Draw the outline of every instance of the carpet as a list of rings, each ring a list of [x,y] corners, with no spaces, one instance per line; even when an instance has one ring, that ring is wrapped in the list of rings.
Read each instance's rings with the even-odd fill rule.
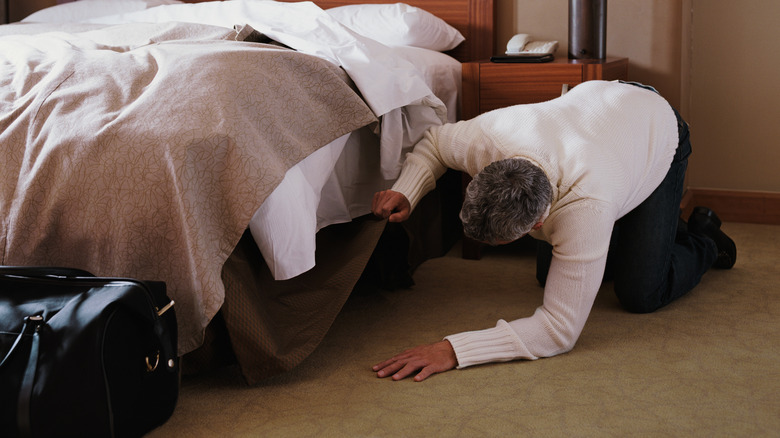
[[[536,284],[534,250],[522,245],[486,249],[480,261],[461,259],[459,244],[443,257],[425,261],[414,274],[415,286],[402,290],[352,294],[322,342],[312,354],[293,370],[248,387],[235,366],[183,379],[180,400],[172,418],[148,436],[307,437],[422,437],[587,436],[693,437],[778,436],[780,429],[780,261],[780,226],[726,223],[723,228],[736,241],[740,255],[733,270],[708,272],[698,287],[671,305],[647,316],[630,314],[620,309],[609,282],[603,285],[579,341],[571,352],[553,358],[485,365],[439,374],[417,384],[410,379],[395,382],[376,378],[370,366],[412,346],[436,341],[449,334],[494,326],[498,318],[510,319],[530,315],[542,300],[542,288]]]

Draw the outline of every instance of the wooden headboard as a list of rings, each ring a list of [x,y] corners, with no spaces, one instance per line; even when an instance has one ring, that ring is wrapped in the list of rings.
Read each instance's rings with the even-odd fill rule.
[[[495,22],[494,0],[403,0],[404,3],[423,9],[441,18],[461,32],[466,39],[462,44],[448,53],[455,58],[462,62],[484,59],[489,58],[492,54],[495,35],[494,20]],[[313,2],[324,9],[351,4],[377,4],[396,3],[398,0],[314,0]],[[189,3],[196,3],[209,0],[183,0]],[[278,0],[292,2],[301,0]]]

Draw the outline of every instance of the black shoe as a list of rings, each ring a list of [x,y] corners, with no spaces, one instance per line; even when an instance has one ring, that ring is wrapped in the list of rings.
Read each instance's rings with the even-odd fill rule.
[[[723,269],[730,269],[735,264],[737,253],[735,242],[730,238],[720,229],[721,221],[713,211],[706,207],[695,207],[688,220],[688,229],[692,233],[710,238],[715,242],[718,252],[717,258],[713,265],[714,268]]]

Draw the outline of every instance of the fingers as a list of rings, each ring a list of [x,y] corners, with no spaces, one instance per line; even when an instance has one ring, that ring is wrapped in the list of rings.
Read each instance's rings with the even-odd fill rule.
[[[382,378],[387,377],[396,373],[405,366],[402,362],[395,362],[380,368],[375,367],[373,368],[377,373],[377,377]],[[394,379],[397,380],[395,377],[394,375]]]
[[[398,207],[398,200],[396,196],[392,193],[394,192],[386,191],[381,193],[378,202],[377,208],[375,211],[375,215],[378,211],[378,215],[383,218],[389,218],[392,214]]]
[[[388,218],[389,222],[402,222],[408,219],[409,217],[409,210],[404,210],[406,211],[402,211],[391,214]]]
[[[381,191],[375,193],[372,202],[372,211],[376,216],[384,219],[388,218],[391,214],[394,207],[390,202],[391,198],[388,192],[390,191]]]
[[[457,359],[451,345],[446,340],[434,344],[421,346],[404,352],[397,356],[373,366],[372,369],[377,373],[377,377],[381,378],[392,376],[392,380],[401,380],[417,372],[414,378],[415,381],[422,381],[434,374],[450,370],[457,366]]]
[[[429,367],[424,367],[413,379],[414,381],[419,382],[420,382],[432,375],[441,371],[438,371],[434,370],[432,366],[427,366]]]
[[[408,219],[410,212],[410,203],[403,194],[389,190],[376,192],[372,200],[372,210],[373,214],[380,218],[387,219],[391,222],[400,222]]]
[[[393,358],[380,363],[373,366],[372,370],[377,372],[379,377],[385,377],[397,371],[403,367],[403,363],[398,361],[394,358]]]
[[[377,372],[377,377],[383,378],[391,376],[392,380],[400,380],[405,378],[412,374],[419,369],[421,365],[415,363],[402,360],[397,361],[392,359],[385,362],[381,365],[374,365],[373,370]],[[415,380],[419,381],[416,377]]]
[[[397,381],[410,376],[419,370],[419,372],[414,377],[414,381],[422,381],[432,375],[445,370],[439,370],[433,365],[424,366],[422,362],[394,362],[387,366],[377,369],[375,366],[374,371],[377,371],[377,377],[382,378],[390,376],[392,380]]]
[[[381,214],[381,210],[379,206],[381,202],[381,197],[384,192],[376,192],[373,197],[372,202],[371,211],[377,216],[382,217]]]

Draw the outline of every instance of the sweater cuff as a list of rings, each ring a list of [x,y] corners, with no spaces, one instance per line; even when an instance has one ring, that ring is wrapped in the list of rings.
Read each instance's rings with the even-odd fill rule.
[[[444,338],[450,342],[455,352],[458,362],[458,369],[480,364],[492,362],[503,362],[518,359],[537,359],[537,357],[531,354],[517,335],[505,320],[500,320],[494,328],[451,335]]]
[[[413,210],[425,194],[426,194],[435,188],[435,181],[431,181],[431,172],[424,166],[417,166],[407,162],[399,178],[392,187],[392,190],[403,194],[410,201],[411,210]],[[413,160],[412,156],[408,156],[406,160]]]

